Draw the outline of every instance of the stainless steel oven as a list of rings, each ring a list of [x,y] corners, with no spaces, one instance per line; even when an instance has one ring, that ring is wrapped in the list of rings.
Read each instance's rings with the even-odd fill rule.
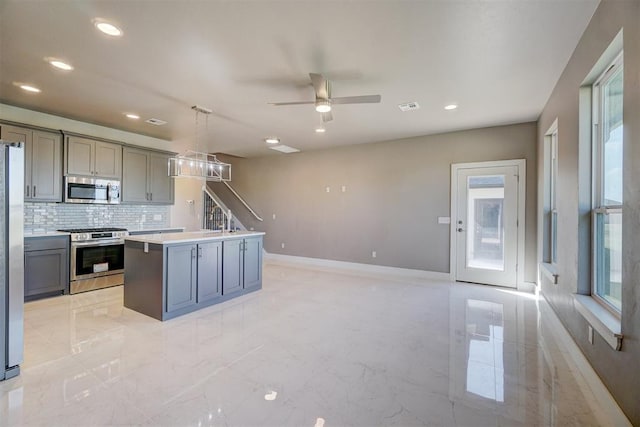
[[[75,229],[59,230],[71,233],[70,276],[70,294],[124,284],[124,237],[128,235],[127,229],[111,228],[101,228],[99,229]]]
[[[71,203],[111,204],[119,204],[121,199],[120,194],[120,181],[116,180],[108,180],[84,177],[66,176],[64,188],[64,203]]]

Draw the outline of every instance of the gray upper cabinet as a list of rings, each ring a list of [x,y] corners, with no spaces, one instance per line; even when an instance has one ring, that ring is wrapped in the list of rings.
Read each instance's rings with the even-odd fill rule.
[[[78,175],[91,176],[103,178],[121,179],[122,171],[122,146],[116,144],[74,136],[68,136],[66,140],[65,153],[65,173],[68,175]]]
[[[165,204],[173,204],[174,200],[174,183],[172,178],[168,176],[168,160],[170,155],[153,151],[129,147],[125,147],[123,153],[123,164],[122,201],[126,203]]]
[[[123,174],[122,197],[122,202],[139,203],[148,203],[147,175],[147,164],[148,156],[146,151],[125,147],[123,153]]]
[[[6,125],[0,125],[0,138],[5,140],[25,143],[25,201],[37,201],[58,202],[62,201],[62,136],[58,133],[35,130]]]

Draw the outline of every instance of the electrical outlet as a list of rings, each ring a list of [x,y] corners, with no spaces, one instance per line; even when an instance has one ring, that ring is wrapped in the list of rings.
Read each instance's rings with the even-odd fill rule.
[[[274,212],[272,215],[273,220],[276,220],[276,215]]]
[[[281,248],[284,249],[285,247],[285,243],[283,243],[285,242],[281,243]]]
[[[327,193],[330,193],[330,188],[328,185],[325,189]]]
[[[377,257],[377,253],[376,251],[372,251],[372,258],[376,258]]]
[[[591,325],[588,325],[588,339],[589,343],[593,345],[594,343],[594,333],[593,329]]]

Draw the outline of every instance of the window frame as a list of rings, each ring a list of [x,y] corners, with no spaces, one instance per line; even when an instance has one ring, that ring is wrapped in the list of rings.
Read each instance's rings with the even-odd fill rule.
[[[550,220],[549,227],[549,261],[553,266],[557,266],[558,262],[557,257],[557,240],[558,236],[557,221],[557,200],[558,156],[558,129],[556,124],[549,135],[550,139],[550,160],[549,183],[550,194],[549,207]]]
[[[619,72],[624,73],[623,52],[621,51],[599,76],[592,85],[592,189],[592,211],[591,243],[592,247],[591,280],[591,295],[595,300],[618,318],[621,319],[621,310],[598,294],[598,279],[602,273],[599,268],[602,252],[598,249],[604,249],[604,244],[598,232],[598,215],[622,214],[623,204],[605,204],[604,191],[604,165],[605,159],[604,155],[603,120],[603,106],[602,95],[603,87]]]

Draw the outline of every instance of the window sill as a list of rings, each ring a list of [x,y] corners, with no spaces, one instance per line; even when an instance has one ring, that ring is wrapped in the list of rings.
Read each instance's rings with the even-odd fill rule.
[[[574,307],[585,319],[602,337],[614,350],[619,351],[621,347],[623,336],[621,332],[621,323],[619,319],[602,306],[589,295],[574,294]]]
[[[549,280],[551,280],[554,285],[558,285],[558,276],[556,266],[550,263],[541,263],[539,264],[540,268],[540,272],[544,274]]]

